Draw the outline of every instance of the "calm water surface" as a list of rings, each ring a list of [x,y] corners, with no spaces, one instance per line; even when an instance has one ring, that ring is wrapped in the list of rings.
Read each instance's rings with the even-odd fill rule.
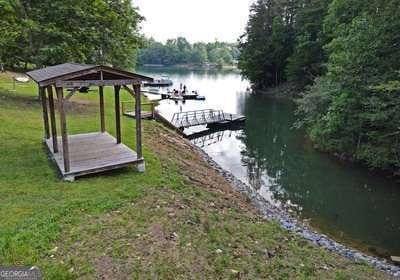
[[[186,84],[190,90],[198,90],[200,94],[206,96],[206,101],[189,101],[185,103],[170,101],[162,101],[158,109],[166,118],[171,118],[174,112],[202,109],[222,109],[226,112],[244,114],[247,119],[245,126],[241,129],[233,131],[228,130],[211,133],[192,140],[224,168],[243,181],[249,184],[271,203],[283,205],[303,218],[309,219],[311,224],[324,233],[341,242],[379,256],[400,255],[400,185],[388,179],[370,174],[365,168],[341,162],[325,154],[315,151],[306,140],[303,132],[291,128],[295,120],[293,103],[278,101],[245,93],[249,85],[237,72],[215,72],[155,69],[142,69],[138,72],[155,77],[166,74],[175,82],[174,87],[178,88],[180,83]],[[192,130],[192,132],[205,129],[201,127]],[[154,99],[160,96],[149,96]]]

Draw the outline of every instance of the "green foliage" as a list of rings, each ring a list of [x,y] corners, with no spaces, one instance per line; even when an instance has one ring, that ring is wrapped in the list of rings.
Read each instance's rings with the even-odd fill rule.
[[[185,38],[179,37],[176,39],[170,39],[164,44],[157,42],[153,39],[149,39],[146,47],[140,50],[138,56],[138,64],[155,64],[169,66],[181,64],[192,64],[203,65],[209,63],[215,64],[220,66],[227,65],[232,65],[238,59],[239,53],[237,46],[233,44],[221,42],[207,43],[198,42],[191,45]]]
[[[240,41],[240,49],[242,54],[239,61],[239,66],[245,76],[258,88],[265,88],[278,85],[287,81],[293,81],[301,87],[311,84],[314,78],[322,74],[324,70],[322,66],[326,59],[323,50],[323,46],[326,40],[322,30],[324,16],[327,10],[329,0],[297,0],[293,1],[281,0],[259,0],[251,6],[250,17],[246,30]]]
[[[399,100],[400,88],[399,74],[400,68],[398,63],[400,56],[400,38],[397,31],[400,27],[400,8],[396,0],[383,3],[376,1],[369,2],[367,6],[364,1],[352,1],[349,7],[349,1],[341,0],[335,0],[330,6],[324,25],[324,30],[331,40],[325,47],[328,54],[327,75],[320,79],[316,83],[302,98],[299,103],[299,111],[302,117],[302,121],[310,131],[310,135],[319,147],[363,161],[373,168],[387,169],[396,172],[400,166],[400,104]],[[325,85],[335,85],[334,89]]]
[[[2,36],[0,40],[0,61],[8,66],[13,67],[32,65],[39,67],[45,65],[51,65],[70,61],[87,63],[108,64],[122,68],[132,68],[135,64],[136,50],[141,44],[141,37],[138,33],[138,25],[142,18],[132,6],[131,1],[119,0],[70,0],[66,1],[54,0],[35,1],[21,0],[0,0],[0,29]]]
[[[240,45],[241,54],[239,66],[245,76],[259,89],[278,85],[286,81],[291,81],[305,90],[298,102],[299,126],[305,126],[316,145],[321,149],[365,162],[371,167],[396,170],[400,167],[400,137],[399,98],[400,58],[400,37],[398,31],[400,27],[400,7],[396,0],[384,1],[375,0],[367,2],[360,0],[259,0],[251,6],[250,16],[245,35],[241,38]]]
[[[329,0],[303,0],[302,3],[302,8],[298,10],[298,13],[296,19],[296,40],[293,52],[288,59],[288,64],[286,69],[289,80],[294,81],[302,87],[312,84],[313,80],[324,72],[323,64],[326,60],[326,58],[323,47],[327,40],[325,35],[322,31],[323,20],[327,10]]]
[[[132,168],[82,178],[71,184],[62,181],[40,142],[42,135],[41,105],[37,102],[36,87],[33,82],[18,86],[16,91],[11,91],[10,77],[0,75],[0,136],[2,140],[0,152],[0,263],[4,265],[36,265],[42,270],[44,279],[134,279],[149,275],[162,279],[238,279],[299,279],[335,279],[335,274],[342,275],[343,279],[349,279],[357,275],[356,279],[389,279],[385,274],[365,265],[355,264],[346,259],[303,240],[280,228],[278,224],[260,219],[254,210],[217,184],[211,189],[208,184],[213,179],[189,181],[185,172],[192,172],[197,179],[204,174],[196,169],[199,158],[192,150],[176,149],[176,144],[181,139],[156,122],[144,120],[146,173],[138,173]],[[97,109],[98,94],[73,96],[71,105],[86,109],[68,116],[68,130],[72,134],[98,130]],[[114,136],[115,114],[111,89],[105,88],[105,108],[107,127]],[[126,125],[122,131],[124,142],[130,147],[134,147],[134,122],[126,118]],[[162,149],[156,149],[151,143],[160,142],[164,139],[175,139],[170,144],[167,140]],[[131,101],[131,95],[122,90],[121,99]],[[194,166],[186,164],[193,161]]]
[[[282,82],[286,81],[285,69],[287,64],[287,57],[291,54],[294,43],[294,20],[296,9],[296,5],[295,1],[278,0],[259,0],[251,6],[250,15],[245,34],[240,38],[239,47],[241,54],[239,61],[239,66],[244,76],[248,78],[257,88],[261,88],[279,85]]]

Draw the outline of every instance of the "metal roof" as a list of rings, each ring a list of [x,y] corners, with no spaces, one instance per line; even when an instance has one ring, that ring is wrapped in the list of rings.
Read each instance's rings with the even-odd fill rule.
[[[72,63],[65,63],[63,64],[57,65],[35,70],[33,71],[27,72],[27,75],[31,77],[34,80],[39,83],[48,80],[54,79],[58,77],[65,76],[65,75],[96,67],[96,65],[91,65]]]
[[[90,65],[74,63],[66,63],[58,65],[52,66],[27,72],[26,74],[39,84],[39,86],[45,86],[53,84],[57,81],[63,81],[82,76],[83,77],[89,73],[98,73],[102,72],[107,73],[111,73],[115,76],[116,75],[122,79],[133,79],[141,81],[153,81],[152,78],[130,72],[113,68],[108,66],[98,65]]]

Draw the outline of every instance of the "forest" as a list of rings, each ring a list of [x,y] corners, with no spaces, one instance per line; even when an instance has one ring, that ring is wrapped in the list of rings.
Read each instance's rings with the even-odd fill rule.
[[[200,65],[213,64],[217,66],[230,65],[234,64],[239,59],[239,51],[237,45],[232,43],[220,42],[217,41],[209,43],[197,42],[192,44],[185,38],[179,37],[175,39],[169,39],[165,44],[158,42],[153,39],[149,39],[147,40],[144,48],[139,51],[138,58],[138,64],[148,64],[169,66],[178,65]]]
[[[239,48],[241,52],[239,67],[256,89],[261,90],[289,83],[295,86],[298,108],[298,122],[295,126],[305,128],[316,147],[342,158],[361,162],[374,169],[384,170],[399,176],[400,160],[400,14],[400,6],[398,0],[383,1],[379,0],[364,1],[360,0],[258,0],[252,5],[249,19],[245,34],[240,39]]]
[[[143,38],[139,31],[139,25],[143,18],[133,6],[130,1],[118,0],[70,0],[66,1],[56,0],[44,0],[40,1],[22,0],[18,1],[0,0],[0,64],[2,68],[23,69],[40,67],[46,65],[53,65],[69,61],[93,64],[110,64],[121,68],[132,69],[136,63],[137,49],[144,44]]]

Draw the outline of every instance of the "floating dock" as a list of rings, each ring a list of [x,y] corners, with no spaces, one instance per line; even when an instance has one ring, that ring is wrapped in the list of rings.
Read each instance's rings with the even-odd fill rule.
[[[146,111],[142,111],[141,114],[141,119],[152,119],[154,118],[153,113],[153,112]],[[133,111],[128,111],[123,113],[124,115],[125,116],[130,117],[135,119],[136,117],[136,113]]]
[[[177,93],[178,94],[170,93],[162,93],[161,95],[161,99],[165,99],[178,100],[182,101],[183,100],[193,100],[202,101],[206,100],[206,98],[205,96],[201,96],[197,94],[193,94],[191,93],[187,94]]]
[[[237,114],[226,113],[221,110],[205,109],[207,110],[201,110],[175,113],[171,121],[171,124],[180,129],[188,128],[194,126],[202,125],[213,126],[222,126],[231,125],[239,123],[243,123],[245,120],[245,116]]]
[[[176,113],[174,113],[172,120],[168,120],[157,111],[154,112],[154,118],[159,121],[163,123],[170,128],[174,130],[181,135],[187,138],[190,136],[184,133],[184,129],[187,128],[201,125],[205,125],[208,128],[214,129],[232,127],[243,124],[246,118],[242,115],[226,113],[221,110],[206,109],[208,110],[201,110]]]

